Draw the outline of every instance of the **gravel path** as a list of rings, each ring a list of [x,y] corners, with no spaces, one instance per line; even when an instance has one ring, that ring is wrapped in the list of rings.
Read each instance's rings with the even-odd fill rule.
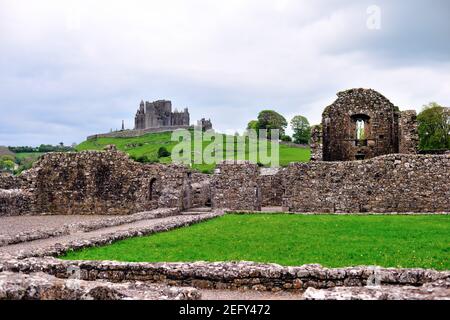
[[[25,232],[48,231],[57,228],[62,228],[64,225],[82,222],[87,222],[100,221],[106,217],[110,218],[119,216],[83,215],[49,215],[45,216],[22,216],[0,217],[0,235],[13,236]]]
[[[67,235],[45,239],[43,239],[0,247],[0,253],[15,254],[21,251],[44,250],[58,244],[66,244],[73,241],[90,240],[108,234],[136,229],[137,230],[155,226],[159,224],[166,223],[177,222],[180,218],[180,216],[171,216],[171,217],[143,220],[117,226],[104,228],[88,232],[78,232]],[[183,215],[188,219],[190,215]],[[197,217],[200,215],[194,215],[191,217]]]

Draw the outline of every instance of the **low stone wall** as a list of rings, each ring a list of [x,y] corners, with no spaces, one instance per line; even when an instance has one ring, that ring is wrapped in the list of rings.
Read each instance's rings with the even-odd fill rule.
[[[87,232],[104,228],[131,223],[138,221],[173,216],[178,214],[179,210],[175,208],[162,208],[147,212],[143,212],[125,216],[105,217],[104,219],[100,220],[84,222],[70,223],[66,223],[61,227],[40,229],[36,228],[32,231],[19,233],[12,236],[4,235],[0,235],[0,247],[8,245],[37,240],[44,239],[81,232]]]
[[[0,300],[124,300],[196,300],[201,297],[200,292],[193,288],[182,288],[170,287],[163,285],[136,283],[126,283],[118,284],[101,281],[86,281],[75,279],[61,279],[42,273],[24,274],[18,273],[4,272],[0,274]]]
[[[132,263],[108,261],[68,261],[51,258],[30,258],[22,260],[11,259],[0,264],[0,270],[25,273],[44,272],[60,278],[66,278],[71,275],[67,270],[77,270],[80,279],[92,281],[103,280],[114,282],[141,281],[152,282],[162,282],[172,285],[212,289],[236,289],[269,291],[292,290],[304,290],[308,288],[319,288],[323,289],[343,286],[358,287],[369,285],[408,285],[417,286],[442,280],[448,281],[450,277],[450,272],[446,271],[440,272],[434,270],[416,269],[402,269],[371,267],[355,267],[328,269],[318,265],[307,265],[296,267],[285,267],[274,264],[261,264],[250,262],[223,262],[209,263],[205,262],[185,263]]]
[[[284,180],[287,187],[283,200],[283,206],[285,210],[300,212],[378,212],[382,213],[399,212],[450,212],[450,155],[403,155],[397,154],[383,156],[363,161],[339,162],[322,162],[300,163],[291,164],[284,173]]]
[[[247,161],[224,161],[223,163],[218,164],[212,179],[211,186],[211,199],[213,208],[224,208],[232,210],[261,210],[261,190],[258,182],[259,172],[258,166]]]
[[[19,189],[9,189],[11,190],[0,189],[0,217],[5,216],[16,216],[25,214],[30,213],[31,209],[32,197],[31,193],[27,191]]]
[[[188,171],[185,167],[173,165],[151,164],[144,165],[130,160],[127,155],[112,148],[105,151],[87,151],[76,153],[50,153],[43,156],[34,166],[20,177],[25,183],[32,194],[32,200],[29,206],[36,213],[69,214],[98,214],[105,215],[128,214],[151,210],[159,207],[174,208],[190,208],[190,187]]]
[[[146,235],[163,232],[192,225],[198,223],[223,215],[223,211],[217,211],[198,215],[184,215],[168,217],[159,223],[145,224],[140,227],[135,227],[124,230],[97,234],[85,237],[81,236],[75,240],[60,240],[56,243],[51,242],[47,245],[43,245],[38,247],[32,247],[18,251],[12,246],[5,246],[3,251],[0,248],[0,261],[1,259],[1,253],[8,254],[12,254],[18,259],[22,259],[32,257],[60,256],[71,250],[78,250],[89,247],[108,245],[116,241]],[[119,221],[114,218],[105,223],[85,224],[75,225],[69,226],[75,231],[80,230],[85,231],[89,231],[105,227],[122,224],[121,222],[127,222],[120,219]],[[134,215],[130,217],[131,222],[135,219]],[[146,218],[151,219],[155,217],[147,215]],[[70,229],[68,233],[73,232]],[[140,216],[139,219],[144,217]]]
[[[174,131],[178,129],[184,129],[188,130],[190,129],[194,129],[194,126],[183,126],[170,126],[158,128],[139,129],[135,130],[130,130],[116,131],[108,133],[99,134],[88,136],[86,140],[93,140],[99,138],[119,138],[138,137],[149,133],[170,132]]]

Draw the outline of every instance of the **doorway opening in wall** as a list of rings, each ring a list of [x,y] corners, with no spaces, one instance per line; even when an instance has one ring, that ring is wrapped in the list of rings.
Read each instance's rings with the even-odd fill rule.
[[[153,201],[151,200],[155,200],[155,188],[156,178],[152,178],[150,181],[149,185],[148,194],[148,200]]]
[[[365,158],[365,154],[356,154],[355,156],[355,160],[364,160]]]

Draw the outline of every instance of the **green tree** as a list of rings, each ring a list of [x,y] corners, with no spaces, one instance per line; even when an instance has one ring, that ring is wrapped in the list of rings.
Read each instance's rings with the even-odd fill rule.
[[[293,138],[295,143],[300,144],[308,144],[310,140],[311,136],[311,128],[309,122],[306,117],[300,115],[296,115],[291,121],[291,127],[294,133],[293,134]]]
[[[273,110],[264,110],[259,113],[258,118],[259,129],[264,129],[268,130],[267,134],[267,138],[270,138],[271,133],[270,130],[274,129],[278,129],[280,133],[280,137],[285,135],[285,130],[287,126],[287,122],[285,118],[280,114]]]
[[[0,158],[0,171],[5,171],[12,172],[14,169],[15,165],[14,158],[10,156],[6,155]]]
[[[258,131],[259,129],[259,124],[258,120],[252,120],[248,123],[247,128],[248,129],[252,129]]]
[[[448,108],[445,108],[434,102],[424,106],[422,112],[420,112],[417,118],[418,122],[418,131],[420,140],[419,147],[421,150],[450,149],[450,112]]]

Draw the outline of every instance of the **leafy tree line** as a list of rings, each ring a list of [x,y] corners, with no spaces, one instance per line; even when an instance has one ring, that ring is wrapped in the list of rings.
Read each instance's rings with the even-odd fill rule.
[[[38,152],[42,153],[51,152],[64,152],[75,151],[74,147],[76,146],[74,145],[70,146],[66,146],[62,143],[61,143],[57,145],[42,144],[38,147],[22,146],[15,146],[17,147],[12,146],[8,147],[10,151],[11,151],[15,153],[29,153]]]
[[[288,125],[288,123],[284,116],[273,110],[262,110],[258,115],[257,120],[252,120],[247,124],[247,129],[253,129],[257,131],[261,129],[265,129],[268,130],[267,134],[267,138],[271,138],[270,133],[270,129],[278,129],[280,133],[280,140],[289,142],[290,141],[299,144],[308,144],[310,140],[311,136],[311,128],[309,122],[306,117],[299,115],[292,118],[290,124],[293,132],[293,136],[291,137],[285,134],[285,131]]]

